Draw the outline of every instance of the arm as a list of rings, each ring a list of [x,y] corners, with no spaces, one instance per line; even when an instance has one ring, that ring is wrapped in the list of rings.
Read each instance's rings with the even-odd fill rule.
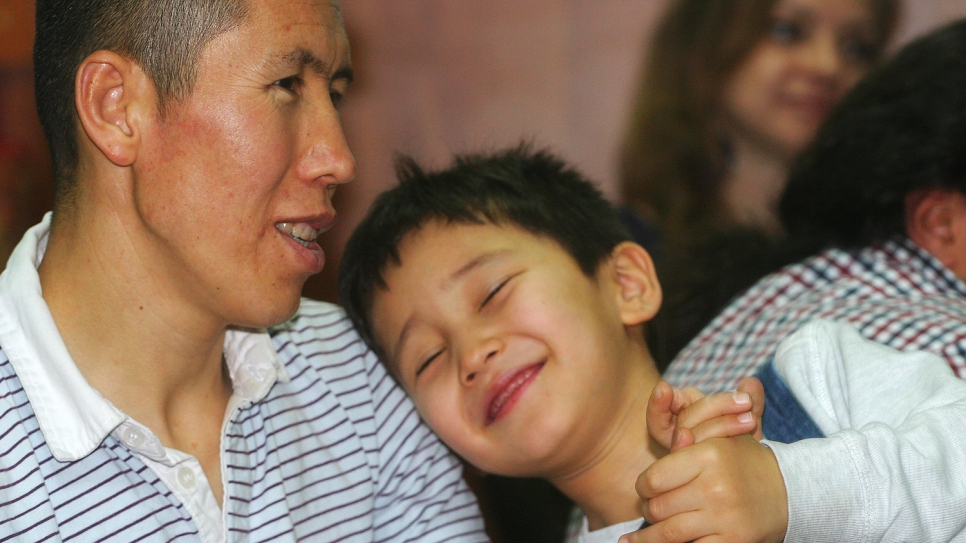
[[[764,389],[756,378],[746,378],[739,385],[737,393],[719,393],[705,396],[694,388],[676,389],[662,382],[653,391],[648,403],[648,429],[652,438],[672,452],[650,466],[638,479],[636,488],[643,501],[642,514],[653,525],[622,537],[621,543],[705,541],[723,538],[738,541],[764,541],[768,533],[771,541],[779,541],[784,532],[786,505],[781,475],[772,453],[757,442],[761,439],[761,417],[764,406]]]
[[[779,349],[774,366],[821,430],[830,437],[789,444],[768,443],[774,452],[785,481],[789,506],[787,541],[942,541],[965,540],[966,474],[966,383],[956,378],[942,360],[926,353],[900,353],[862,338],[855,330],[841,324],[822,322],[811,324],[787,339]]]
[[[736,541],[778,540],[784,531],[786,541],[965,541],[963,511],[966,501],[966,384],[953,376],[945,362],[924,353],[900,353],[861,338],[852,328],[832,323],[816,323],[791,336],[779,349],[775,368],[827,438],[806,440],[790,444],[767,442],[771,450],[766,453],[739,438],[708,441],[670,455],[652,465],[638,480],[637,490],[652,508],[649,515],[662,524],[630,535],[627,541],[685,541],[728,528]]]

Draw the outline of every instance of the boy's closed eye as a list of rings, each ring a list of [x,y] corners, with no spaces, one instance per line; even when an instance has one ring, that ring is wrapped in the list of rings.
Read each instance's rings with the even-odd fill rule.
[[[508,284],[519,275],[519,272],[508,276],[497,282],[497,284],[490,289],[482,301],[479,305],[478,311],[483,311],[497,295],[501,293]]]
[[[433,361],[439,358],[443,351],[439,350],[434,353],[427,358],[417,369],[415,374],[415,378],[418,379],[421,374],[428,368]]]

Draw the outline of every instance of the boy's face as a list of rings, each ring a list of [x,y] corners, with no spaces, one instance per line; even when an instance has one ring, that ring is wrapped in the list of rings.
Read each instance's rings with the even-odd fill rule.
[[[372,310],[376,339],[384,348],[389,362],[427,422],[459,454],[482,469],[501,474],[551,477],[567,470],[567,461],[592,455],[628,394],[628,373],[642,363],[631,359],[630,334],[619,311],[620,287],[611,262],[602,263],[595,280],[584,275],[575,260],[555,242],[512,226],[445,224],[432,220],[400,243],[401,265],[386,270],[387,290],[377,293]]]

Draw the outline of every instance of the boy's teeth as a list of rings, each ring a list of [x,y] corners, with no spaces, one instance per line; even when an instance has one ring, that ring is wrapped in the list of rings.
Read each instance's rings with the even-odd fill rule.
[[[291,237],[304,246],[306,246],[317,239],[321,232],[304,223],[291,223],[284,222],[276,224],[276,228],[281,232]]]

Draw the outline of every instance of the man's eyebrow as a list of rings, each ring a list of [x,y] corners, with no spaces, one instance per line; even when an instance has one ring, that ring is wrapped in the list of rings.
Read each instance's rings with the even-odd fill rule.
[[[314,72],[329,81],[344,80],[350,84],[354,79],[354,72],[350,64],[347,63],[338,67],[334,67],[329,63],[321,59],[309,50],[300,47],[295,50],[288,53],[276,55],[270,59],[269,63],[272,65],[296,68],[307,67]]]

